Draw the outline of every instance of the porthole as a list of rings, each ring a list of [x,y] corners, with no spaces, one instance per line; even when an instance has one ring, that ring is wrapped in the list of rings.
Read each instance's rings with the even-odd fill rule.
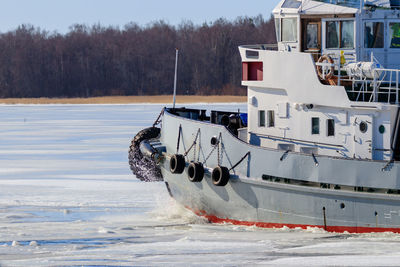
[[[212,146],[216,146],[218,143],[219,142],[217,137],[215,136],[213,137],[212,137],[210,142]]]
[[[366,133],[368,129],[368,126],[366,122],[362,121],[359,126],[359,128],[362,133]]]
[[[340,206],[341,209],[344,209],[345,208],[345,204],[343,203],[341,203]]]
[[[379,129],[379,133],[384,134],[385,132],[385,126],[384,125],[380,125]]]

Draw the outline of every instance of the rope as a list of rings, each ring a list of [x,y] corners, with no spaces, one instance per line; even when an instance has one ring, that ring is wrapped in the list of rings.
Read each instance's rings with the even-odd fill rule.
[[[196,151],[196,146],[198,137],[200,133],[200,127],[198,130],[194,141],[187,151],[184,153],[185,158],[186,157],[192,148],[195,147],[194,151]],[[195,158],[195,153],[194,156]]]
[[[250,154],[250,151],[246,153],[231,169],[229,169],[229,171],[234,170],[241,162],[242,164],[242,162],[246,157],[250,156],[251,152]]]
[[[152,128],[153,127],[154,127],[159,124],[162,120],[161,117],[164,113],[165,109],[165,106],[161,111],[159,115],[153,124]]]

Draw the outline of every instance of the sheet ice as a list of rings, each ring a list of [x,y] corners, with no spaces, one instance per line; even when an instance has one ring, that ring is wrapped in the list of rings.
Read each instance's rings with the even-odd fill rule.
[[[131,138],[141,129],[152,124],[161,109],[162,105],[69,105],[65,106],[50,105],[46,106],[0,106],[0,266],[47,266],[102,265],[133,266],[144,265],[177,266],[297,265],[310,266],[333,265],[343,265],[396,266],[400,258],[400,236],[392,233],[357,235],[327,233],[318,229],[299,230],[279,229],[261,229],[228,225],[212,225],[176,204],[169,196],[163,183],[144,183],[137,180],[131,175],[127,161],[127,154]],[[190,107],[229,110],[245,109],[245,105],[192,105]]]

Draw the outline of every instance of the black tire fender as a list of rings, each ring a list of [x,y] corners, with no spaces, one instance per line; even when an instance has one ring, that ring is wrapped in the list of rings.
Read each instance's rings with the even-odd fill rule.
[[[175,154],[171,156],[170,163],[170,169],[171,173],[178,174],[179,174],[183,173],[186,164],[184,155],[179,154]]]
[[[132,141],[130,147],[128,155],[129,164],[133,174],[140,180],[147,182],[159,181],[163,181],[163,179],[160,168],[154,160],[143,155],[140,150],[140,143],[145,140],[153,139],[158,137],[161,129],[155,127],[151,127],[142,130],[138,132]]]
[[[191,162],[189,165],[187,170],[188,178],[191,182],[200,182],[203,180],[204,174],[204,168],[202,163],[198,162]]]
[[[217,186],[224,186],[229,182],[230,176],[229,171],[227,167],[219,166],[218,166],[213,169],[211,177],[212,177],[213,184]]]

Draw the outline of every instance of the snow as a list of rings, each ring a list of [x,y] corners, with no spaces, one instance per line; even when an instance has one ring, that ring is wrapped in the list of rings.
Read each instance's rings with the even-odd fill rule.
[[[225,266],[256,265],[319,266],[324,265],[347,266],[397,266],[400,259],[400,235],[391,233],[367,234],[336,234],[313,228],[305,230],[284,228],[276,229],[209,224],[205,219],[196,216],[171,199],[163,183],[143,183],[135,179],[128,168],[127,157],[130,141],[137,131],[152,124],[164,105],[22,105],[12,106],[2,105],[0,112],[0,266],[71,266],[80,265],[147,266]],[[245,105],[203,105],[190,106],[211,109],[235,110],[239,107],[245,111]]]

